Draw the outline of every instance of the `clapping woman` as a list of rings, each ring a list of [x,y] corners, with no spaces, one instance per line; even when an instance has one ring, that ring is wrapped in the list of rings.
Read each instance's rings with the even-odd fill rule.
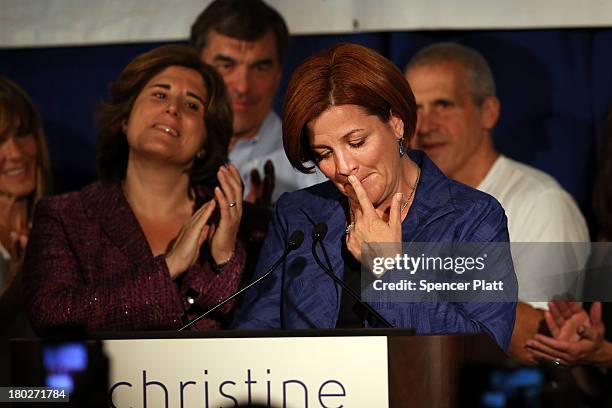
[[[22,267],[23,255],[29,235],[33,209],[36,202],[49,191],[50,178],[48,154],[40,115],[29,96],[16,84],[7,78],[0,76],[0,359],[3,363],[0,369],[0,384],[9,384],[8,374],[10,357],[9,338],[29,337],[33,334],[23,307],[22,289],[23,279]]]
[[[80,191],[42,200],[37,207],[24,263],[25,279],[25,298],[31,321],[38,332],[54,326],[77,325],[92,331],[163,329],[177,328],[237,288],[244,264],[245,254],[236,237],[242,213],[242,189],[239,174],[233,166],[224,166],[231,130],[231,111],[222,81],[212,68],[201,63],[198,54],[187,46],[167,45],[138,56],[122,72],[111,88],[109,101],[101,105],[98,115],[100,180]],[[190,327],[195,330],[221,328],[227,321],[234,305],[230,304],[218,313]]]
[[[608,243],[612,241],[612,150],[612,108],[610,108],[604,122],[602,138],[602,152],[595,184],[593,205],[597,224],[597,239],[601,244],[595,246],[586,275],[585,292],[582,297],[587,301],[595,301],[588,311],[583,308],[582,302],[573,302],[558,300],[549,303],[549,310],[544,316],[552,336],[537,335],[527,343],[528,347],[540,358],[552,361],[556,363],[570,366],[579,365],[598,365],[608,369],[612,368],[612,353],[611,308],[612,304],[609,300],[611,295],[612,276],[610,266],[612,262],[612,254]]]
[[[40,116],[29,96],[16,84],[8,79],[0,76],[0,292],[8,288],[18,272],[29,233],[33,208],[36,202],[45,195],[49,187],[49,159]]]

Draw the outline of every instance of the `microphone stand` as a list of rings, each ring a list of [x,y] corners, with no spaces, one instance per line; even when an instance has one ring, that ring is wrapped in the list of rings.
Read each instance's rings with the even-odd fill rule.
[[[279,258],[262,276],[243,288],[222,300],[210,309],[184,325],[177,331],[183,331],[204,318],[230,301],[265,279],[274,272],[277,267],[282,263],[290,252],[298,248],[302,244],[304,236],[300,230],[296,230],[290,237],[283,253]]]
[[[370,313],[382,322],[386,326],[390,328],[395,328],[392,324],[381,315],[371,306],[367,303],[362,301],[359,295],[355,293],[352,289],[344,284],[341,279],[336,276],[332,270],[324,265],[316,253],[316,244],[320,242],[322,246],[322,241],[327,231],[327,225],[323,228],[318,226],[322,224],[317,224],[314,229],[313,234],[312,254],[316,262],[323,270],[329,276],[339,285],[354,299]]]

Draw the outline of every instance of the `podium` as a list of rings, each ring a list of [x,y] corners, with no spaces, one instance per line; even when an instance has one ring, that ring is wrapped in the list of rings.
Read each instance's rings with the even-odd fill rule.
[[[244,406],[248,403],[274,407],[371,407],[453,407],[459,405],[459,381],[462,368],[471,364],[500,364],[508,359],[487,334],[465,335],[415,336],[410,329],[336,329],[297,331],[282,330],[268,331],[169,332],[102,333],[87,341],[91,354],[92,344],[101,345],[109,361],[110,371],[107,391],[114,407],[223,407]],[[32,374],[41,371],[33,366],[42,359],[44,346],[40,340],[12,340],[14,382],[18,385],[40,385],[40,374],[34,382]]]

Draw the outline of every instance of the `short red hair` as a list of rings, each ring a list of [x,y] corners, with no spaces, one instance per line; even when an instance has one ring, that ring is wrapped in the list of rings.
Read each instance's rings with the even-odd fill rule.
[[[301,172],[310,173],[314,166],[305,166],[306,162],[315,160],[315,155],[310,146],[308,124],[330,107],[350,104],[362,107],[366,113],[376,116],[385,123],[389,121],[392,113],[404,121],[404,145],[407,149],[415,130],[417,118],[415,98],[408,83],[399,69],[390,61],[371,49],[355,44],[339,44],[326,51],[320,52],[304,61],[294,72],[288,85],[283,108],[283,141],[286,154],[292,165]]]

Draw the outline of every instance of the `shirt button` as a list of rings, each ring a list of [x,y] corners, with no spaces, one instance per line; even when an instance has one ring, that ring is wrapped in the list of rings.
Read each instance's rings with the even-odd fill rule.
[[[188,296],[187,295],[186,300],[189,305],[193,305],[195,302],[194,298],[190,296]]]

